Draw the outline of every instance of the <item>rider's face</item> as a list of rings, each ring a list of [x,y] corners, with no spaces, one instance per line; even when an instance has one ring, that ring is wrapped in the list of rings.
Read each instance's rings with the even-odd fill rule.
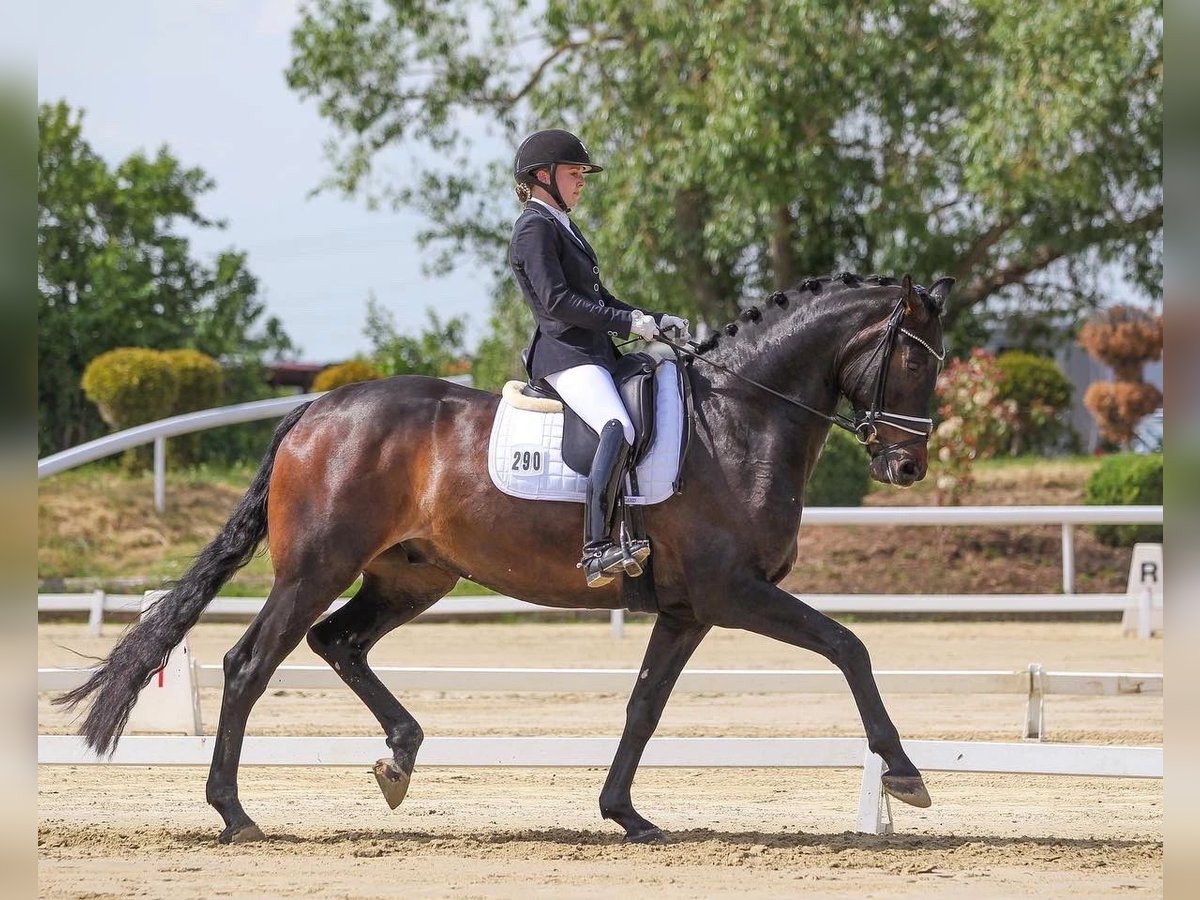
[[[578,205],[584,186],[584,167],[576,165],[559,165],[556,170],[558,190],[566,205],[573,209]],[[548,173],[545,169],[537,173],[539,180],[548,183]]]

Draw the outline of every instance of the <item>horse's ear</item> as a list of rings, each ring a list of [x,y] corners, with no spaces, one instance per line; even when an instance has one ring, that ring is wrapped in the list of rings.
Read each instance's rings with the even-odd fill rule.
[[[905,307],[906,315],[919,316],[923,311],[923,305],[914,289],[913,282],[910,274],[905,273],[901,281],[902,293],[902,297]]]
[[[938,311],[939,315],[943,313],[946,301],[956,280],[952,277],[944,277],[937,280],[930,289],[929,293],[935,304]]]

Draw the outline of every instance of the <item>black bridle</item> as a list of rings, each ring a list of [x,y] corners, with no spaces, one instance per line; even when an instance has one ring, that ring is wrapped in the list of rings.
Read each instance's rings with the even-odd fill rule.
[[[830,415],[745,376],[696,352],[699,346],[695,341],[688,342],[690,346],[682,346],[660,335],[657,339],[684,356],[701,361],[784,401],[817,416],[854,435],[861,445],[871,448],[880,443],[877,427],[884,425],[912,434],[911,438],[882,445],[875,450],[875,456],[887,454],[911,444],[927,440],[932,431],[932,418],[908,416],[883,410],[888,373],[899,335],[904,334],[924,348],[941,364],[945,357],[945,348],[938,352],[927,342],[903,326],[906,303],[903,296],[889,315],[884,333],[863,368],[850,391],[842,391],[853,403],[853,396],[875,360],[880,359],[870,408],[850,419],[839,414]]]

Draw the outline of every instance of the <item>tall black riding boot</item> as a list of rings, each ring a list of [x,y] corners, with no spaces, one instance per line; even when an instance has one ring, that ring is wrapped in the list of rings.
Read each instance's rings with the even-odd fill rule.
[[[579,565],[584,571],[589,587],[601,587],[611,582],[614,576],[625,571],[625,553],[621,547],[613,544],[610,536],[616,504],[622,485],[625,467],[631,447],[625,440],[623,427],[620,421],[613,419],[607,422],[601,431],[597,450],[591,466],[586,493],[583,557]]]

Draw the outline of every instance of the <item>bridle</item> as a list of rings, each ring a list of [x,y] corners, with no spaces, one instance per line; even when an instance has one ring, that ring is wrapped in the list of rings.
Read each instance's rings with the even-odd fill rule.
[[[888,373],[899,335],[904,335],[923,347],[941,365],[944,361],[946,353],[944,346],[940,353],[926,341],[902,325],[907,304],[902,296],[889,316],[884,334],[864,366],[850,391],[844,393],[848,398],[852,398],[875,359],[881,356],[870,408],[857,416],[851,424],[853,433],[862,445],[870,447],[879,442],[878,425],[884,425],[915,436],[908,439],[886,444],[877,450],[877,454],[886,454],[909,445],[927,440],[932,431],[933,423],[932,418],[910,416],[883,410]]]
[[[850,391],[842,391],[850,400],[876,359],[880,359],[870,408],[850,418],[839,414],[830,415],[738,373],[696,352],[699,346],[696,341],[689,341],[689,347],[682,346],[660,335],[656,338],[687,358],[701,361],[786,402],[819,417],[852,434],[864,446],[871,448],[880,443],[877,427],[885,425],[910,434],[914,437],[880,446],[872,456],[885,455],[906,446],[927,440],[932,431],[932,418],[910,416],[883,410],[883,406],[889,367],[900,334],[906,336],[924,348],[940,364],[945,360],[945,347],[939,352],[926,341],[903,326],[906,306],[906,299],[902,296],[889,315],[884,333],[863,368]]]

